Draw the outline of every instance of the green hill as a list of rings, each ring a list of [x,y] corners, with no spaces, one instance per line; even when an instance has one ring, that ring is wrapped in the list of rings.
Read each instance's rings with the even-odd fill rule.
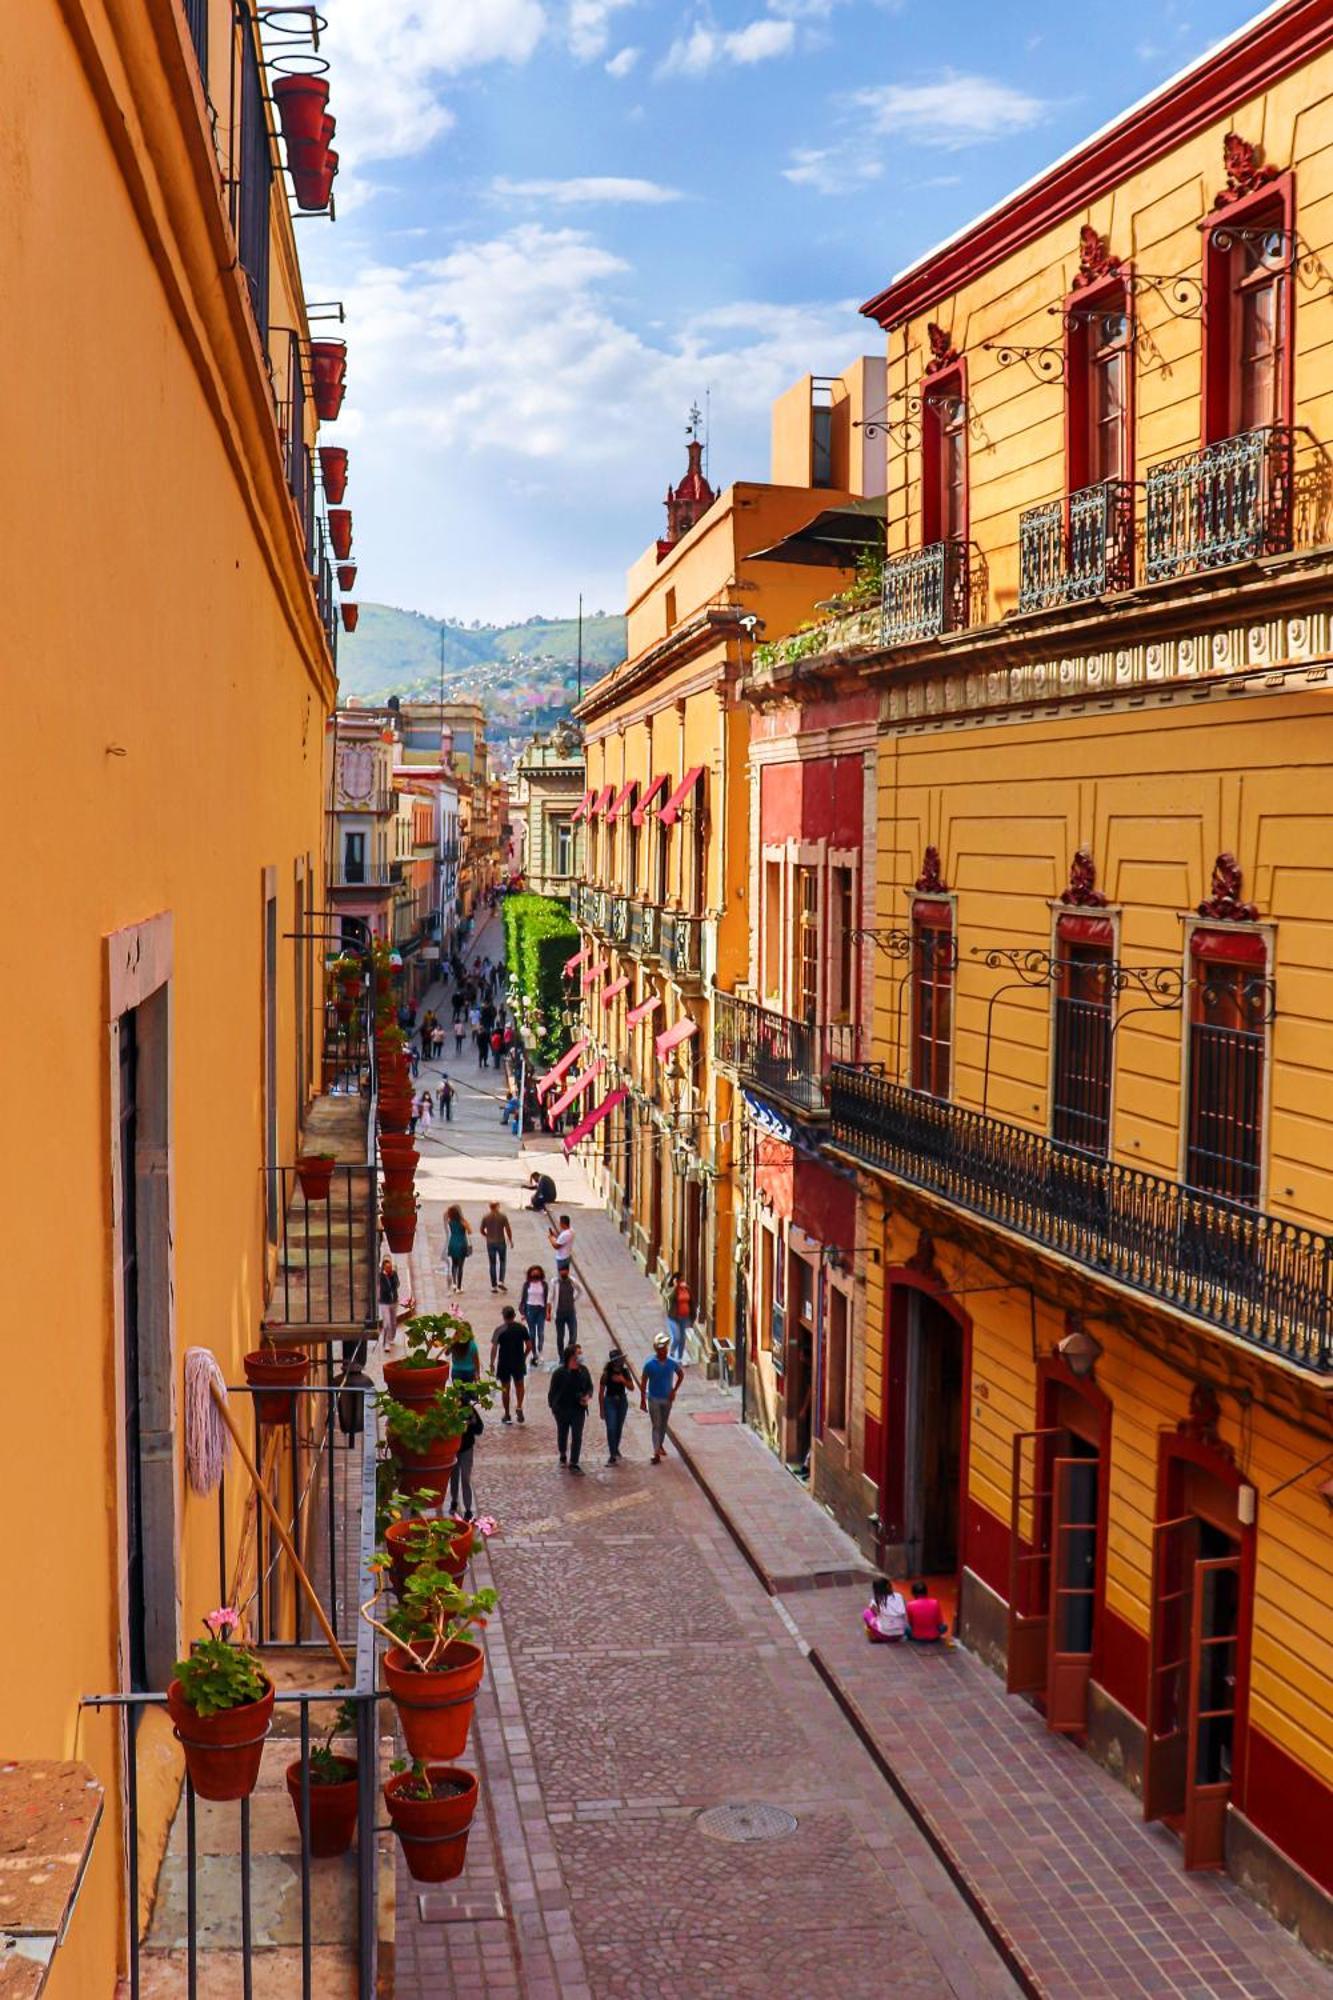
[[[434,695],[439,689],[442,650],[446,695],[476,695],[491,711],[493,728],[525,722],[540,728],[566,709],[575,696],[577,620],[535,617],[513,626],[467,625],[389,606],[362,602],[356,633],[339,635],[340,696],[380,701],[392,694]],[[584,688],[623,657],[625,628],[623,616],[585,616],[583,630]]]

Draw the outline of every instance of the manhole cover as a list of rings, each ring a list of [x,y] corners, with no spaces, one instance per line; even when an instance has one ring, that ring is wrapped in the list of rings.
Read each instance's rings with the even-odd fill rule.
[[[784,1837],[798,1830],[798,1819],[783,1809],[764,1804],[721,1805],[701,1811],[696,1822],[700,1831],[710,1838],[735,1843]]]

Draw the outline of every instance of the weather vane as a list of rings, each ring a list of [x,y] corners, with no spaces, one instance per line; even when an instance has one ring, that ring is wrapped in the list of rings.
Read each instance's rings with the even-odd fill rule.
[[[687,438],[697,439],[699,435],[699,429],[702,419],[702,412],[696,401],[691,406],[688,414],[689,418],[687,429]]]

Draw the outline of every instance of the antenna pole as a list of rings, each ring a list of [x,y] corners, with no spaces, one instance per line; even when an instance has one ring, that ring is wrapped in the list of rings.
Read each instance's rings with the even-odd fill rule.
[[[577,646],[577,699],[581,704],[582,696],[583,668],[583,595],[580,591],[578,599]]]

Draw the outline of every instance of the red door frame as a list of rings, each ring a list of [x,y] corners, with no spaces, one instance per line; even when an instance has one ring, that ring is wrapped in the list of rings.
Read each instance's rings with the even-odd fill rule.
[[[1240,1591],[1236,1667],[1236,1715],[1232,1751],[1233,1774],[1231,1800],[1244,1812],[1248,1773],[1249,1692],[1257,1547],[1257,1495],[1255,1520],[1248,1525],[1234,1523],[1240,1551]],[[1179,1432],[1161,1433],[1157,1488],[1157,1520],[1167,1520],[1186,1512],[1184,1470],[1193,1465],[1237,1495],[1242,1486],[1250,1483],[1228,1454],[1217,1445]],[[1151,1688],[1145,1684],[1145,1698],[1150,1700]],[[1150,1606],[1150,1618],[1156,1614],[1156,1604]],[[1146,1711],[1151,1728],[1151,1707]]]
[[[923,1293],[943,1309],[960,1329],[962,1344],[962,1382],[960,1424],[957,1587],[961,1593],[962,1572],[966,1562],[967,1507],[970,1469],[970,1435],[973,1328],[971,1318],[938,1279],[905,1264],[889,1266],[884,1271],[885,1299],[882,1398],[883,1417],[878,1474],[879,1510],[882,1523],[894,1518],[901,1524],[904,1500],[902,1487],[903,1445],[906,1419],[905,1384],[906,1309],[908,1291]],[[883,1529],[880,1540],[891,1539]]]
[[[1095,1580],[1093,1644],[1088,1677],[1100,1681],[1101,1653],[1103,1644],[1110,1485],[1111,1439],[1113,1405],[1109,1396],[1091,1379],[1076,1376],[1060,1354],[1045,1354],[1038,1360],[1035,1428],[1044,1429],[1056,1426],[1059,1388],[1077,1395],[1097,1420],[1099,1469],[1098,1484],[1097,1553]]]

